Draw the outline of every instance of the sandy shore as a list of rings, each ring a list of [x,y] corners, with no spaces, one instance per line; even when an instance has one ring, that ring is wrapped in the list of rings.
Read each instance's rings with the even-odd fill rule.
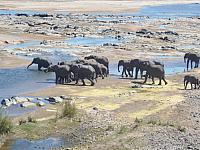
[[[0,63],[1,61],[0,65],[0,69],[8,68],[12,68],[26,66],[30,63],[29,61],[22,59],[10,54],[4,52],[0,52]]]
[[[58,1],[48,1],[44,2],[34,1],[28,0],[30,1],[24,0],[19,1],[15,0],[5,0],[0,2],[0,9],[21,10],[31,10],[42,11],[46,11],[50,12],[54,11],[79,12],[113,12],[111,13],[118,12],[132,12],[136,11],[142,7],[145,6],[150,6],[167,4],[190,3],[197,3],[200,1],[196,0],[175,0],[177,1],[169,0],[161,0],[163,1],[157,0],[148,0],[150,1],[142,0],[137,1],[139,0],[130,1],[132,0],[122,1],[110,1],[112,0],[104,1],[93,1],[95,0],[87,1],[64,1],[66,2],[61,1],[57,2]]]

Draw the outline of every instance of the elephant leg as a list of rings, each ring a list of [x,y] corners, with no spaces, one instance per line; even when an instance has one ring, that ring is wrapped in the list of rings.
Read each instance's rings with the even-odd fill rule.
[[[123,77],[125,72],[125,68],[123,66],[123,70],[121,75],[123,79]]]
[[[143,78],[143,71],[144,70],[140,69],[141,79]]]
[[[187,72],[189,67],[189,61],[191,60],[187,59]]]
[[[56,79],[55,83],[58,84],[58,76],[56,74]]]
[[[154,77],[153,75],[152,78],[152,84],[155,84]]]
[[[79,79],[76,79],[75,85],[76,84],[78,84]]]
[[[104,79],[104,76],[102,72],[101,75],[102,79]]]
[[[128,70],[129,69],[125,68],[125,72],[124,70],[126,77],[128,77],[128,73],[127,75]]]
[[[38,71],[41,71],[42,66],[38,64]]]
[[[91,79],[88,80],[91,82],[91,86],[94,86],[94,81]]]
[[[191,61],[191,69],[193,69],[193,61]]]
[[[162,78],[159,78],[159,84],[157,85],[161,85],[161,82]]]
[[[185,91],[187,88],[187,86],[189,82],[187,80],[185,86]]]
[[[139,68],[136,67],[135,75],[135,79],[139,78],[138,77]]]
[[[132,77],[131,70],[129,68],[128,73],[131,78]]]
[[[84,79],[81,79],[81,80],[83,84],[84,87],[86,85]]]
[[[145,81],[143,83],[144,85],[147,81],[148,75],[146,73],[145,77]]]
[[[162,77],[162,78],[165,83],[166,86],[168,84],[166,80],[165,81],[165,77]]]
[[[197,89],[197,84],[195,82],[194,86],[195,84],[195,88],[193,89]]]

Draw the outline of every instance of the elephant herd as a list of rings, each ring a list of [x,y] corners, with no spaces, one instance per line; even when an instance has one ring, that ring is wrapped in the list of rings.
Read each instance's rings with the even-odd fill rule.
[[[43,71],[48,72],[55,72],[56,78],[56,83],[62,83],[60,84],[69,83],[75,80],[75,84],[78,84],[78,81],[81,80],[84,86],[85,84],[85,83],[84,79],[88,79],[91,83],[92,87],[97,81],[97,77],[102,77],[103,80],[109,73],[109,67],[108,69],[109,63],[108,58],[102,56],[102,57],[91,55],[86,57],[82,60],[78,60],[62,62],[58,62],[58,64],[54,65],[52,63],[45,59],[39,58],[34,58],[30,65],[27,66],[27,70],[32,64],[37,64],[38,66],[38,70],[41,70],[41,68],[47,68]]]
[[[107,57],[101,56],[89,55],[91,56],[84,57],[84,59],[62,62],[58,62],[58,64],[54,65],[50,62],[48,60],[44,59],[38,57],[33,59],[33,61],[26,67],[28,68],[33,64],[37,64],[38,66],[38,70],[41,70],[41,68],[47,68],[43,71],[48,72],[55,72],[56,78],[56,83],[62,83],[60,84],[69,83],[75,80],[75,84],[78,84],[78,81],[81,80],[84,86],[85,84],[85,79],[89,80],[91,82],[91,86],[92,86],[97,82],[97,78],[100,77],[103,79],[108,76],[109,72],[109,61]],[[157,61],[144,60],[140,59],[133,59],[129,60],[119,60],[118,65],[118,72],[120,72],[120,67],[122,67],[122,71],[121,75],[123,78],[125,74],[126,77],[132,77],[135,69],[135,73],[134,78],[137,79],[140,71],[141,78],[145,77],[143,84],[144,83],[146,83],[148,78],[151,78],[152,82],[152,84],[155,84],[154,78],[158,78],[159,80],[159,84],[157,85],[161,85],[161,81],[163,80],[166,86],[167,82],[165,78],[165,73],[164,64],[161,63]],[[193,67],[193,63],[196,63],[195,64],[194,68],[198,68],[199,62],[200,56],[199,58],[196,54],[190,53],[186,53],[184,56],[184,61],[187,65],[187,71],[189,67],[189,62],[191,65],[191,70]],[[186,75],[184,78],[184,88],[187,89],[187,86],[189,82],[191,85],[192,90],[195,84],[195,88],[200,88],[200,82],[198,78],[194,76],[190,75]],[[143,75],[144,71],[146,73]]]
[[[161,85],[161,81],[163,80],[166,86],[167,82],[165,79],[165,75],[164,64],[161,63],[156,61],[143,60],[139,59],[133,59],[131,60],[119,60],[118,65],[118,72],[120,72],[120,66],[124,67],[123,68],[121,76],[123,77],[125,73],[126,77],[129,77],[127,76],[133,77],[133,72],[135,68],[135,80],[136,78],[137,80],[139,71],[140,71],[141,77],[142,79],[144,70],[147,73],[144,75],[145,79],[143,83],[146,83],[147,79],[150,78],[152,79],[152,84],[155,84],[154,78],[158,78],[159,80],[159,85]]]

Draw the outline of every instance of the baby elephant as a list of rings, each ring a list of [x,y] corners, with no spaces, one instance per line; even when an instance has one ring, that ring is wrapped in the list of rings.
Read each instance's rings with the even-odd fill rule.
[[[194,90],[195,89],[196,89],[198,85],[198,90],[200,88],[199,83],[199,79],[197,77],[189,75],[186,75],[184,78],[184,87],[186,91],[188,83],[192,84],[191,85],[191,89],[193,89],[193,83],[195,86]]]

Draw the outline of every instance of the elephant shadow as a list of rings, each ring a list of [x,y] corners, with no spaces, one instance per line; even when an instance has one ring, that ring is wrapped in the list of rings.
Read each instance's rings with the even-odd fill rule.
[[[121,77],[117,78],[120,79],[124,80],[124,79],[128,80],[132,80],[134,78],[128,77]]]
[[[147,83],[143,83],[143,81],[132,81],[131,83],[143,85],[154,85],[156,84]]]

